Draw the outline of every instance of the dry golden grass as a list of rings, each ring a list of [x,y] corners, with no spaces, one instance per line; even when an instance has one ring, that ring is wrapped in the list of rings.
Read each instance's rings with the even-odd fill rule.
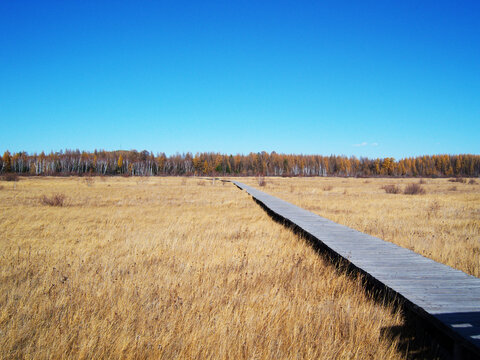
[[[403,195],[404,188],[413,183],[420,184],[420,179],[366,179],[344,178],[269,178],[262,190],[334,221],[413,250],[421,254],[480,278],[480,185],[466,182],[457,182],[452,191],[452,183],[447,179],[423,179],[421,187],[427,191],[425,195]],[[388,194],[383,187],[396,186],[401,190],[399,194]],[[241,180],[250,185],[256,186],[254,177]]]
[[[8,183],[0,192],[0,358],[216,358],[244,359],[248,358],[393,359],[403,357],[394,338],[381,334],[385,329],[402,325],[401,314],[374,302],[364,293],[361,279],[351,279],[324,262],[315,252],[293,233],[272,221],[248,196],[231,185],[217,181],[214,185],[195,179],[167,178],[117,178],[97,179],[92,183],[76,178],[35,178],[20,180],[15,190]],[[62,207],[44,205],[41,199],[55,194],[66,194]]]

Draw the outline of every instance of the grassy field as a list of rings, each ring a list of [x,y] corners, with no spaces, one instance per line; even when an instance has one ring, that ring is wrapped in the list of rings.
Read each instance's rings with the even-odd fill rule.
[[[403,325],[401,314],[373,301],[364,292],[361,279],[351,279],[329,265],[293,233],[272,221],[247,195],[231,185],[218,182],[213,185],[202,180],[175,178],[98,178],[90,182],[80,178],[29,178],[16,183],[0,182],[0,359],[34,358],[145,358],[294,359],[398,359],[406,356],[388,330]],[[276,179],[269,182],[266,190],[298,203],[305,203],[310,197],[319,199],[359,198],[362,181],[340,180],[330,180],[335,189],[330,191],[314,190],[331,179],[320,181]],[[376,183],[365,186],[377,197],[383,197],[386,204],[396,198],[382,195]],[[441,203],[439,213],[450,211],[446,201]],[[323,207],[334,202],[323,201],[316,206]],[[400,195],[398,203],[405,201]]]
[[[316,178],[266,178],[266,185],[260,187],[256,178],[242,178],[241,181],[339,223],[397,244],[415,251],[421,254],[480,278],[480,181],[452,182],[448,179],[394,179]],[[403,190],[411,183],[419,184],[426,192],[422,195],[404,195]],[[395,186],[401,191],[397,194],[387,193],[382,187],[389,185]]]

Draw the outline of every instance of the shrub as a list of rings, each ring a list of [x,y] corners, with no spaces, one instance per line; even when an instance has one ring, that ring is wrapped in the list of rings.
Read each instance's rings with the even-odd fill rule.
[[[266,186],[266,181],[264,177],[262,177],[264,176],[260,177],[257,179],[258,183],[258,185],[262,187],[265,186]]]
[[[42,203],[45,205],[52,206],[56,206],[60,207],[64,206],[64,204],[66,196],[63,194],[54,194],[50,197],[48,197],[44,195],[41,199]]]
[[[430,204],[430,205],[428,209],[428,215],[430,216],[433,215],[431,214],[436,215],[438,211],[439,211],[441,207],[439,202],[436,200]]]
[[[19,179],[18,175],[14,173],[6,173],[6,174],[2,176],[2,180],[5,181],[18,181]]]
[[[391,194],[399,194],[401,191],[399,187],[395,185],[391,184],[389,185],[383,185],[381,189],[385,190],[386,193]]]
[[[474,179],[470,179],[468,183],[468,184],[472,185],[477,184],[476,180]]]
[[[451,182],[466,183],[466,179],[459,177],[450,179],[448,180]]]
[[[414,183],[407,185],[405,189],[404,190],[404,194],[411,195],[416,195],[425,194],[426,192],[424,188],[421,185]]]

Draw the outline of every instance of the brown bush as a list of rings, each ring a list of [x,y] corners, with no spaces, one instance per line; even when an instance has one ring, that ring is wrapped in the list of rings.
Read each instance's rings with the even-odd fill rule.
[[[470,179],[468,183],[468,184],[472,185],[477,184],[476,180],[474,179]]]
[[[401,191],[399,187],[395,185],[391,184],[389,185],[385,185],[380,188],[384,190],[385,190],[386,193],[391,194],[399,194]]]
[[[44,205],[61,207],[64,206],[64,201],[65,203],[66,196],[63,194],[57,193],[59,194],[53,194],[52,196],[48,197],[44,195],[43,196],[41,199],[41,201]]]
[[[258,185],[262,187],[266,186],[266,184],[267,184],[265,179],[262,175],[262,177],[260,177],[257,179]]]
[[[19,179],[18,175],[14,173],[7,173],[3,175],[1,179],[4,181],[18,181]]]
[[[407,185],[405,189],[404,190],[404,194],[411,195],[416,195],[425,194],[426,192],[424,188],[421,185],[414,183]]]

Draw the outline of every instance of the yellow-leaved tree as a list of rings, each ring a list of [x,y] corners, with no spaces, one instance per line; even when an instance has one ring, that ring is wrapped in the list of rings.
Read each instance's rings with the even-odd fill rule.
[[[3,163],[2,168],[2,172],[9,172],[11,169],[11,156],[9,150],[5,151],[3,157],[2,156]]]
[[[117,168],[119,172],[122,172],[123,160],[123,158],[121,154],[120,155],[117,162]]]

